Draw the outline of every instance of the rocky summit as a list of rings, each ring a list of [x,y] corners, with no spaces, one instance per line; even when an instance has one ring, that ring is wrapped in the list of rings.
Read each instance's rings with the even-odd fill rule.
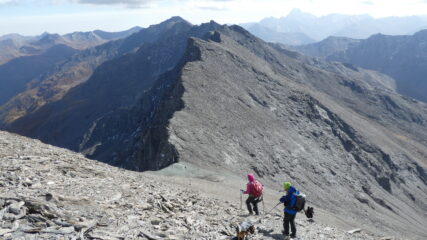
[[[256,228],[256,232],[249,239],[282,239],[282,214],[279,208],[267,215],[249,217],[240,209],[238,194],[231,197],[228,191],[234,191],[228,185],[211,180],[205,180],[188,177],[169,177],[150,172],[142,173],[125,170],[84,158],[81,154],[44,144],[37,140],[33,140],[0,131],[0,239],[26,240],[35,239],[200,239],[233,239],[236,233],[234,227],[243,222],[251,222]],[[371,234],[361,229],[343,230],[317,220],[310,221],[301,213],[296,219],[300,239],[398,239]],[[217,194],[212,191],[218,187],[224,194]],[[201,188],[194,186],[194,182],[203,183]],[[265,197],[271,198],[270,189]],[[269,209],[272,202],[266,202]]]

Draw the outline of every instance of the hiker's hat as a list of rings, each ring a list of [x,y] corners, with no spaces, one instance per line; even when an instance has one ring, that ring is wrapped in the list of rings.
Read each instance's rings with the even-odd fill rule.
[[[291,183],[289,182],[284,182],[283,185],[284,189],[287,190],[291,187]]]

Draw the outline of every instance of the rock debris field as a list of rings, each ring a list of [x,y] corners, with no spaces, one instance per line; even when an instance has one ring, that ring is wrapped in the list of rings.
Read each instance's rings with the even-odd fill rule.
[[[221,196],[215,199],[201,192],[162,181],[167,176],[160,176],[154,173],[139,173],[125,170],[87,159],[80,155],[67,150],[47,145],[40,142],[4,132],[0,132],[0,239],[28,240],[33,239],[184,239],[233,239],[235,235],[235,226],[244,221],[253,221],[257,232],[248,239],[282,239],[282,216],[279,211],[257,217],[244,215],[245,211],[240,209],[239,202],[232,203],[228,201],[221,200]],[[309,221],[302,213],[297,216],[298,239],[395,239],[371,235],[363,231],[345,231],[313,221]]]

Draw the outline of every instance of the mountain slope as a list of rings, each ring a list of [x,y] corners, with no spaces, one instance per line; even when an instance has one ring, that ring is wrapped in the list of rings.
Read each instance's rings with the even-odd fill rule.
[[[426,47],[427,37],[427,30],[423,30],[411,36],[400,36],[374,35],[367,39],[354,42],[350,42],[345,39],[336,39],[337,44],[330,46],[327,40],[315,44],[297,47],[298,50],[310,55],[321,56],[330,60],[351,63],[358,66],[382,72],[396,79],[397,91],[402,94],[426,102],[427,100],[427,80],[425,76],[427,75],[427,51]],[[341,44],[344,45],[344,48],[338,46]]]
[[[340,209],[346,209],[346,214],[361,214],[360,207],[372,212],[372,208],[381,213],[375,221],[387,219],[394,228],[401,224],[394,214],[405,216],[409,212],[413,212],[414,216],[419,213],[407,204],[414,204],[410,197],[396,197],[402,194],[394,192],[404,191],[403,196],[410,192],[422,199],[425,193],[409,185],[402,186],[404,179],[415,177],[415,185],[422,188],[426,180],[424,167],[425,143],[417,148],[424,154],[415,158],[409,150],[397,149],[400,139],[394,136],[392,132],[381,133],[369,140],[359,134],[372,138],[363,128],[376,129],[380,131],[386,130],[362,118],[355,121],[364,121],[362,126],[354,122],[354,113],[334,104],[325,96],[313,95],[332,105],[326,106],[306,94],[306,90],[297,89],[291,90],[293,85],[279,76],[275,77],[274,70],[255,56],[261,52],[249,53],[237,45],[228,45],[227,38],[221,38],[221,43],[195,41],[196,48],[193,52],[202,54],[199,59],[194,59],[183,67],[182,86],[176,86],[170,101],[163,104],[168,111],[182,95],[182,106],[173,110],[178,110],[169,121],[165,121],[163,111],[159,111],[159,118],[155,121],[163,123],[168,130],[169,142],[176,147],[180,159],[204,166],[218,166],[240,172],[251,169],[261,176],[279,181],[283,179],[293,179],[303,185],[317,203],[327,206],[332,211],[337,212],[336,205],[340,202]],[[409,225],[425,223],[425,216],[421,214],[413,219]],[[316,71],[311,78],[319,82],[321,72],[309,68],[305,74]],[[145,136],[153,135],[154,130],[141,137],[142,142],[150,143]],[[330,108],[342,114],[346,121],[333,114]],[[345,84],[340,90],[349,96],[354,90],[345,91]],[[411,173],[407,173],[403,165],[412,166]],[[417,200],[417,207],[426,208],[421,200]],[[410,229],[421,235],[420,226]],[[353,213],[349,211],[354,203],[357,207]],[[354,197],[337,199],[338,195]],[[420,139],[425,139],[425,123],[423,133]],[[318,183],[323,183],[324,188],[318,189]],[[347,123],[356,124],[357,130]],[[301,176],[306,170],[312,173]],[[333,199],[328,199],[328,194],[333,194]],[[324,147],[318,142],[326,142]],[[141,150],[148,149],[146,144]],[[400,156],[402,150],[407,153]],[[425,104],[423,114],[425,120]],[[387,154],[381,148],[387,149]],[[267,54],[266,59],[272,58]],[[242,43],[241,38],[236,41]]]
[[[24,47],[24,49],[20,49],[25,43],[26,42],[32,40],[32,38],[22,37],[24,36],[18,35],[7,35],[5,36],[0,37],[0,65],[5,63],[17,57],[24,56],[28,55],[27,54]]]
[[[0,106],[17,94],[25,90],[26,85],[32,80],[42,74],[50,70],[58,63],[68,58],[78,51],[64,45],[56,45],[46,50],[46,52],[40,55],[17,58],[7,63],[0,66]]]
[[[53,102],[60,99],[72,88],[86,81],[93,73],[96,68],[106,61],[122,56],[130,52],[134,51],[142,45],[156,41],[161,35],[175,24],[181,22],[185,22],[183,19],[175,17],[165,21],[163,23],[151,26],[136,33],[126,38],[108,42],[99,46],[81,51],[77,53],[50,71],[46,71],[41,75],[34,79],[26,79],[33,82],[32,86],[24,91],[16,95],[9,101],[0,107],[0,126],[6,126],[15,120],[38,109],[47,103]]]
[[[336,104],[339,98],[326,90],[327,95],[302,88],[279,73],[280,69],[274,66],[275,56],[258,48],[243,49],[241,35],[232,40],[221,34],[221,43],[194,40],[194,53],[200,52],[200,56],[184,66],[179,85],[175,89],[172,99],[181,97],[184,107],[176,112],[165,126],[169,135],[169,143],[175,146],[180,159],[197,165],[223,168],[242,173],[250,169],[259,175],[275,182],[292,179],[317,203],[336,213],[367,217],[367,212],[374,211],[376,216],[370,216],[371,223],[382,222],[378,227],[403,232],[411,232],[420,239],[427,234],[421,230],[427,216],[417,210],[427,208],[424,202],[426,181],[425,166],[426,106],[422,105],[422,123],[417,127],[423,129],[419,138],[425,141],[416,148],[420,155],[413,155],[412,151],[399,146],[401,140],[393,133],[360,115],[347,109],[346,103],[340,106]],[[314,81],[330,81],[339,77],[308,67],[305,71],[298,67],[299,72]],[[346,85],[333,84],[343,94],[352,95],[359,90],[345,90]],[[388,99],[388,93],[374,93],[371,98]],[[405,223],[401,218],[409,215],[414,218]],[[163,104],[167,109],[175,100],[170,100]],[[383,112],[387,116],[389,111],[376,109],[372,112]],[[367,131],[375,131],[375,137]],[[302,78],[297,76],[296,81],[300,82]],[[249,39],[246,44],[254,45]],[[267,64],[271,58],[274,64]],[[401,102],[411,103],[399,98]],[[162,117],[158,121],[165,122]],[[147,149],[146,144],[141,150]]]
[[[424,227],[426,220],[427,175],[426,171],[427,105],[404,98],[385,87],[390,79],[380,74],[347,65],[308,58],[264,42],[237,26],[220,26],[212,22],[200,26],[176,25],[157,41],[142,47],[137,52],[103,64],[87,82],[69,92],[63,99],[17,121],[12,126],[11,130],[55,144],[84,152],[88,156],[116,165],[137,170],[158,169],[178,161],[230,175],[254,172],[269,186],[276,186],[289,179],[317,205],[348,221],[357,222],[370,231],[421,239],[427,236]]]
[[[250,239],[277,239],[281,237],[282,223],[282,210],[278,208],[266,216],[248,218],[239,206],[238,186],[232,183],[244,184],[243,179],[230,178],[219,183],[202,177],[183,177],[165,176],[154,173],[142,173],[120,169],[88,159],[70,151],[43,144],[37,141],[6,133],[0,132],[0,176],[0,238],[7,240],[12,239],[55,239],[59,238],[72,239],[183,239],[231,239],[235,234],[235,227],[244,221],[252,220],[255,224],[256,232]],[[298,215],[296,221],[298,225],[298,234],[305,239],[317,239],[323,237],[354,240],[359,239],[379,239],[379,235],[368,233],[364,230],[351,234],[330,224],[331,218],[324,218],[320,209],[316,209],[315,221],[307,221],[304,216]],[[279,193],[265,189],[266,207],[271,208]],[[355,223],[345,228],[347,230],[358,227]]]
[[[286,33],[278,32],[263,26],[258,23],[254,23],[256,24],[252,24],[245,26],[246,29],[254,35],[258,37],[263,39],[264,41],[269,42],[280,43],[288,45],[300,45],[307,44],[315,42],[315,40],[300,32],[290,33],[291,32]]]
[[[13,129],[32,136],[38,136],[48,142],[53,142],[57,145],[86,153],[88,156],[117,165],[143,169],[159,168],[155,162],[147,161],[143,164],[136,164],[131,160],[123,162],[123,156],[117,155],[128,148],[128,142],[141,121],[151,121],[150,116],[156,109],[155,103],[160,100],[162,89],[173,79],[169,80],[167,75],[163,75],[175,67],[181,59],[184,53],[188,36],[202,36],[220,26],[214,22],[192,27],[189,23],[180,20],[167,27],[160,35],[157,41],[143,45],[136,53],[129,54],[105,63],[99,66],[88,81],[72,90],[58,102],[45,106],[33,114],[29,114],[13,123]],[[157,82],[158,78],[165,78],[164,82]],[[61,124],[57,124],[59,118],[64,119]],[[69,115],[72,111],[76,113],[73,117]],[[160,164],[166,166],[171,162]],[[139,130],[145,130],[149,125]]]
[[[340,37],[335,37],[331,36],[319,42],[297,46],[292,46],[292,48],[300,52],[310,56],[317,57],[327,57],[334,54],[345,51],[349,48],[359,43],[363,40]]]

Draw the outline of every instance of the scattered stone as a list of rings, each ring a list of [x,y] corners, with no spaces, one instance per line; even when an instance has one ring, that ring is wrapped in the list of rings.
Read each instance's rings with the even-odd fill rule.
[[[330,231],[333,230],[331,227],[327,227],[323,229],[326,231]]]
[[[9,212],[17,215],[21,213],[21,210],[22,206],[26,203],[22,201],[18,202],[16,202],[10,205],[9,208]]]
[[[141,235],[146,238],[150,240],[157,240],[161,238],[159,238],[154,236],[149,233],[145,232],[142,232],[141,230]]]
[[[159,225],[161,222],[161,220],[157,218],[155,219],[153,219],[150,221],[152,225]]]
[[[362,231],[362,229],[358,228],[356,229],[355,229],[347,231],[347,233],[352,234],[357,233]]]
[[[142,210],[148,210],[152,209],[152,205],[148,203],[142,203],[140,206]]]

